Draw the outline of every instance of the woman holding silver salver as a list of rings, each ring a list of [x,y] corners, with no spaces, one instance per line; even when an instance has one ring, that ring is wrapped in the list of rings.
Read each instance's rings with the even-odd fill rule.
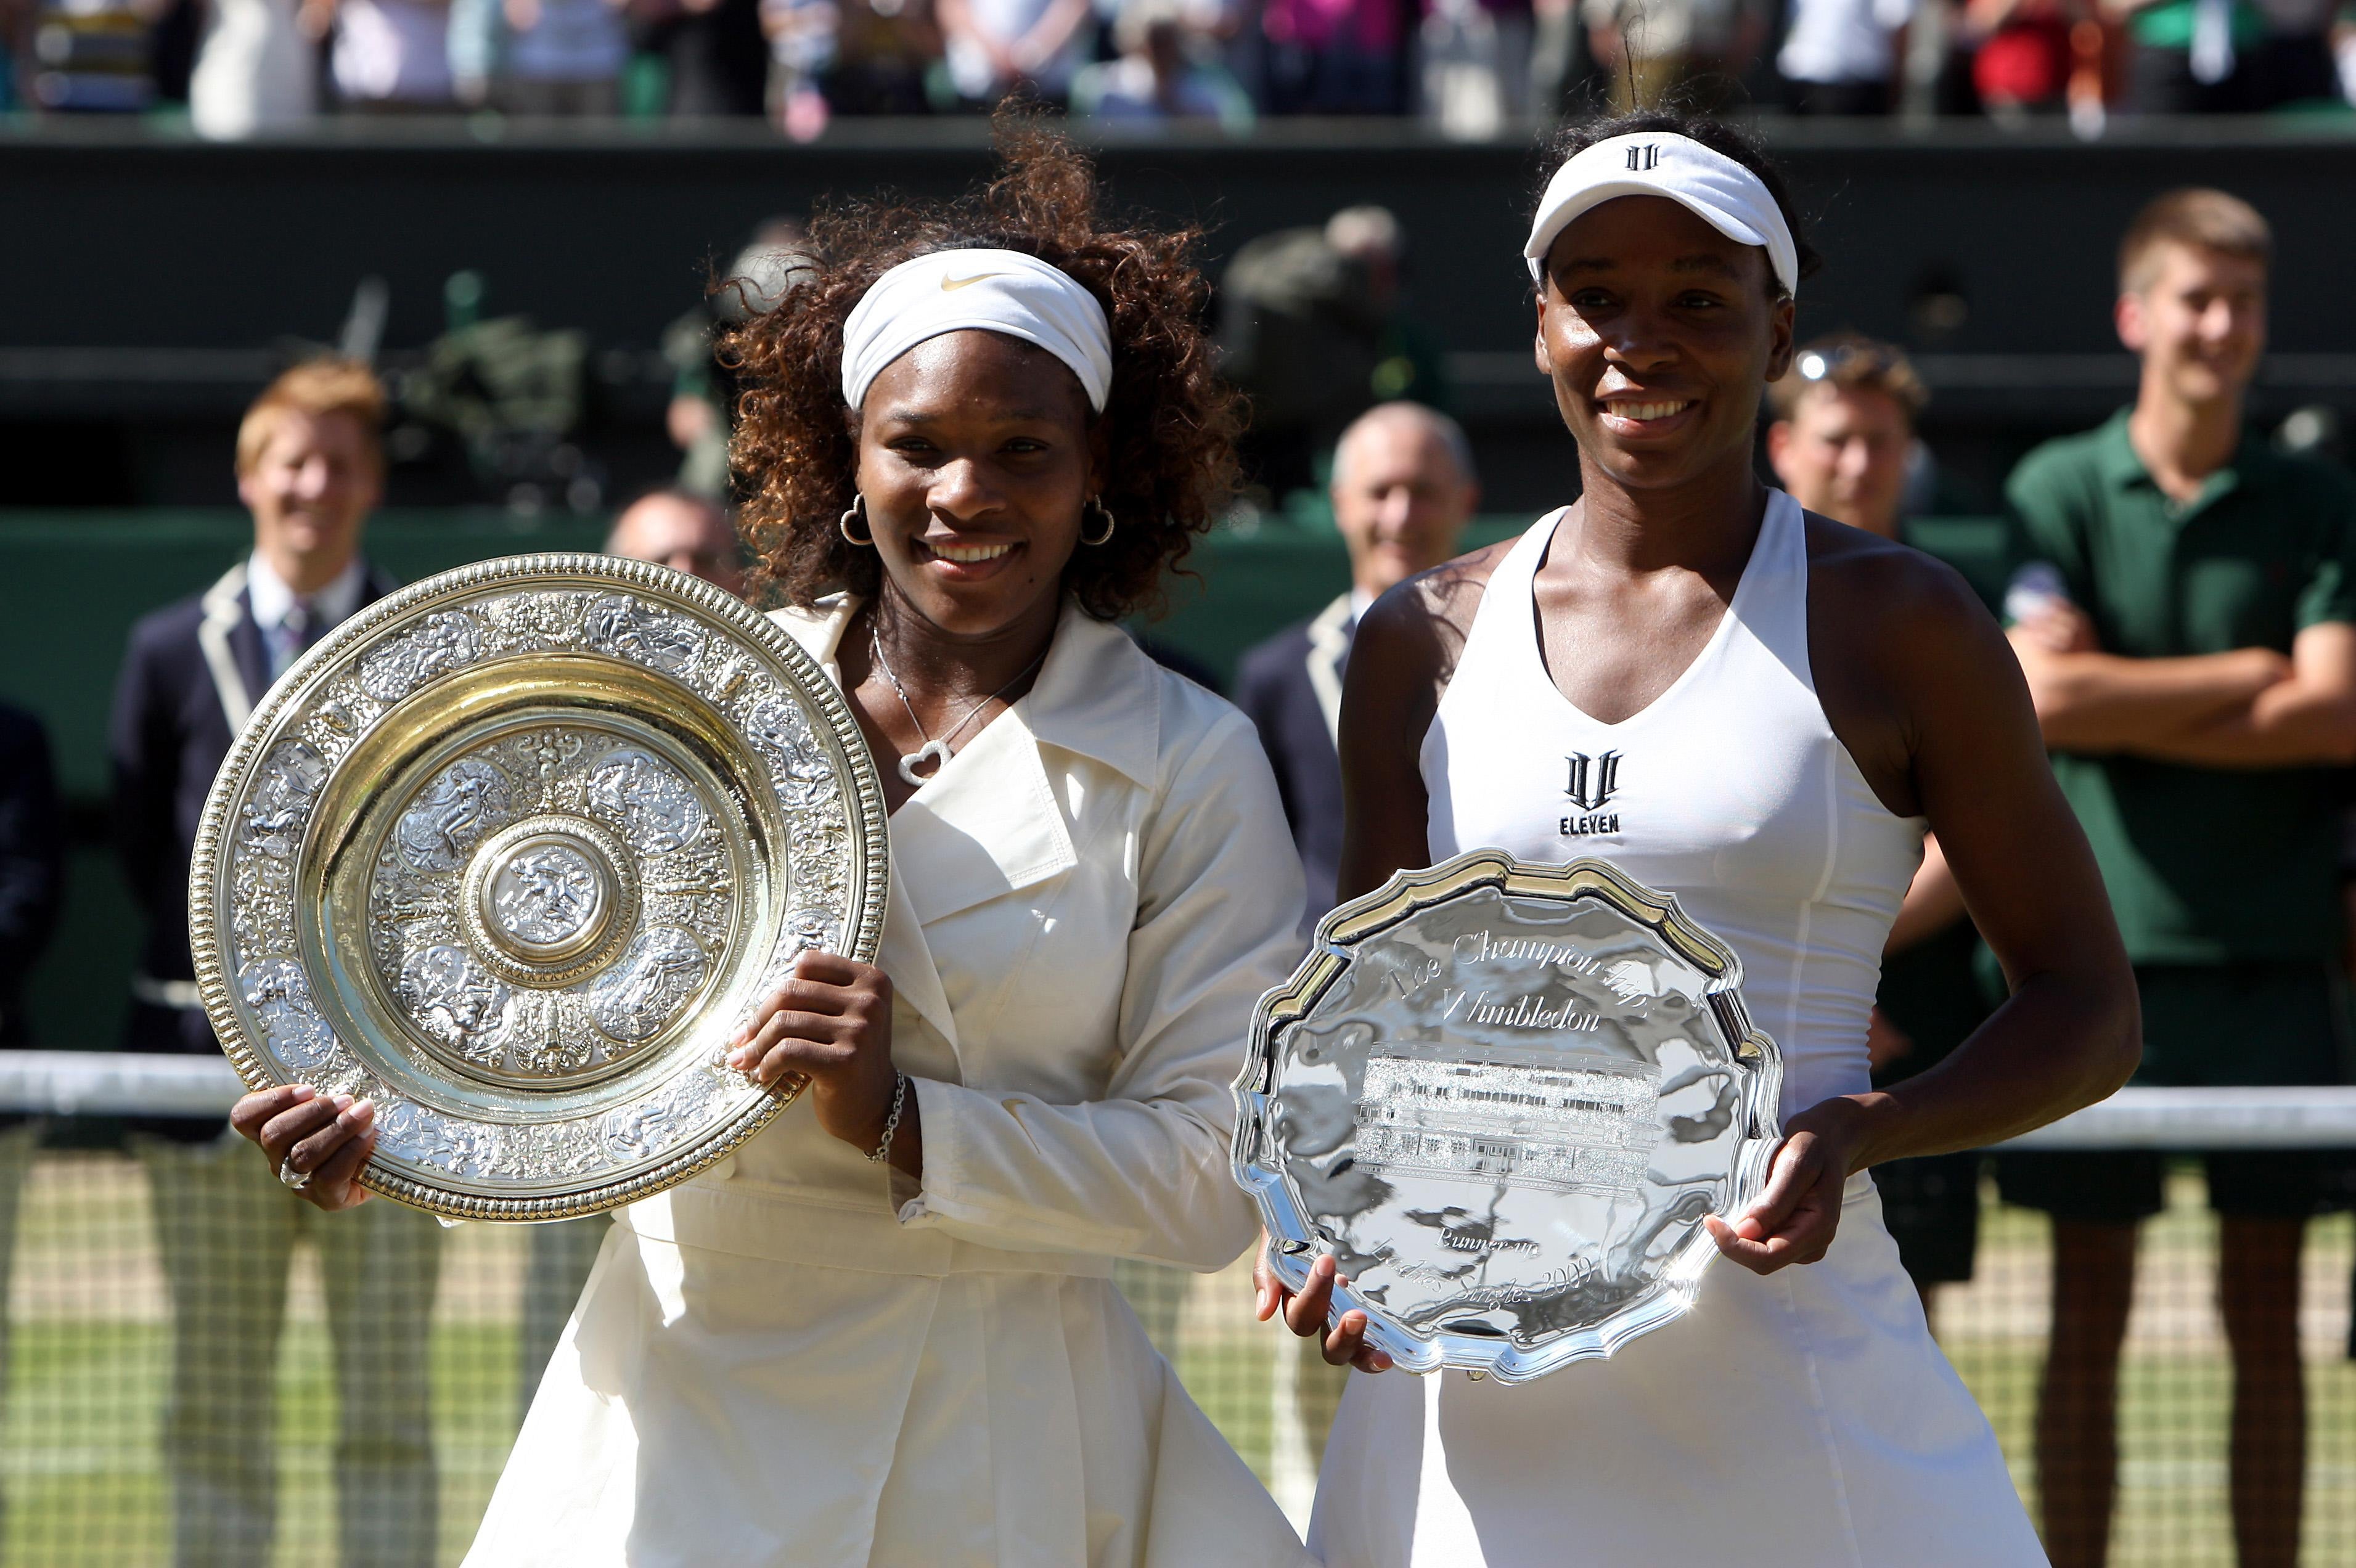
[[[1353,1378],[1325,1453],[1311,1540],[1329,1568],[1735,1563],[2008,1568],[2044,1562],[1987,1423],[1932,1341],[1865,1171],[1879,1160],[1994,1143],[2096,1100],[2124,1082],[2139,1051],[2133,985],[2090,851],[2050,773],[2024,683],[2000,632],[1960,579],[1924,557],[1819,517],[1760,484],[1751,465],[1760,399],[1793,357],[1796,290],[1807,262],[1777,177],[1751,146],[1714,123],[1649,112],[1567,133],[1524,251],[1537,289],[1536,357],[1579,447],[1583,497],[1524,533],[1394,588],[1365,617],[1349,668],[1340,734],[1347,818],[1341,893],[1363,894],[1396,871],[1486,846],[1541,864],[1595,855],[1677,901],[1740,958],[1749,1015],[1783,1050],[1782,1143],[1757,1203],[1708,1227],[1723,1255],[1681,1322],[1519,1388],[1455,1373]],[[1865,1038],[1885,938],[1916,868],[1926,826],[1935,831],[1979,926],[2010,976],[2012,998],[1941,1066],[1886,1093],[1871,1090]],[[1261,1308],[1368,1372],[1387,1366],[1355,1309],[1328,1323],[1334,1264],[1321,1256],[1295,1298],[1262,1265]]]
[[[841,684],[876,759],[890,811],[890,906],[875,965],[813,952],[735,1042],[731,1062],[770,1086],[808,1080],[796,1104],[713,1172],[622,1211],[534,1402],[468,1562],[488,1567],[618,1564],[1294,1565],[1308,1558],[1267,1493],[1182,1390],[1109,1279],[1116,1256],[1215,1270],[1249,1244],[1251,1210],[1226,1173],[1236,1074],[1254,999],[1292,959],[1301,880],[1269,767],[1240,713],[1146,658],[1112,622],[1152,601],[1162,574],[1210,522],[1232,474],[1233,403],[1213,379],[1186,237],[1100,227],[1088,167],[1065,143],[1016,127],[1010,165],[984,197],[945,208],[858,208],[819,219],[796,287],[728,343],[745,379],[735,464],[755,485],[745,531],[790,606],[776,618]],[[280,1093],[251,1099],[239,1123],[336,1207],[371,1143],[366,1109]]]

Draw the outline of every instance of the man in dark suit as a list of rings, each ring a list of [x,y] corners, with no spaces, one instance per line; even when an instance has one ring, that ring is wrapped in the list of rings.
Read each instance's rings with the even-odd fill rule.
[[[149,1177],[175,1320],[174,1370],[163,1441],[174,1492],[175,1563],[181,1568],[267,1562],[274,1522],[273,1366],[293,1248],[307,1233],[318,1247],[337,1363],[341,1423],[335,1453],[344,1563],[402,1568],[433,1561],[437,1489],[430,1430],[426,1339],[438,1273],[440,1231],[429,1216],[386,1202],[328,1217],[287,1192],[223,1121],[148,1119],[133,1136]],[[381,493],[383,389],[365,366],[331,360],[300,366],[273,381],[244,417],[235,452],[240,496],[254,519],[254,549],[207,591],[147,615],[133,629],[111,728],[119,858],[147,921],[126,1044],[131,1051],[207,1053],[220,1050],[196,994],[186,912],[193,840],[215,773],[260,697],[320,635],[393,586],[359,556],[361,528]]]
[[[1401,401],[1376,405],[1346,428],[1335,448],[1330,491],[1336,524],[1348,548],[1352,585],[1318,613],[1246,652],[1238,665],[1236,701],[1255,723],[1272,764],[1309,886],[1301,926],[1304,935],[1334,902],[1343,830],[1342,786],[1336,742],[1344,671],[1358,619],[1377,596],[1397,583],[1451,559],[1478,504],[1479,488],[1468,443],[1454,420],[1421,405]],[[1347,1369],[1332,1369],[1299,1339],[1277,1363],[1275,1491],[1289,1511],[1302,1520]]]
[[[1342,839],[1341,781],[1335,743],[1344,670],[1358,618],[1378,595],[1398,582],[1452,558],[1480,496],[1469,445],[1455,421],[1420,404],[1390,401],[1364,413],[1344,431],[1335,449],[1330,493],[1336,523],[1348,549],[1352,585],[1312,619],[1293,624],[1241,656],[1235,700],[1256,724],[1271,762],[1309,882],[1303,933],[1333,903]]]

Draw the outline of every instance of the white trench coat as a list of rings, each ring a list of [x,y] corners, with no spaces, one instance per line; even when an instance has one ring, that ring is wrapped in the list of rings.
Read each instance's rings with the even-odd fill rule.
[[[1253,1242],[1256,1217],[1227,1173],[1235,1077],[1256,997],[1290,969],[1302,881],[1270,773],[1248,721],[1220,699],[1154,665],[1119,632],[1067,606],[1033,691],[983,729],[891,817],[891,899],[877,964],[894,983],[894,1051],[921,1108],[925,1157],[920,1184],[821,1133],[803,1101],[711,1174],[621,1211],[539,1391],[467,1562],[471,1568],[740,1568],[1301,1565],[1312,1561],[1264,1489],[1183,1390],[1109,1280],[1116,1254],[1212,1271]],[[851,601],[776,618],[830,671]]]

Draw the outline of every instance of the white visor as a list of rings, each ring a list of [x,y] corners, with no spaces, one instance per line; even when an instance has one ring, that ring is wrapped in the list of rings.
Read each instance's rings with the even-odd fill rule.
[[[1749,169],[1689,137],[1665,133],[1638,133],[1601,141],[1567,160],[1548,183],[1523,251],[1534,281],[1543,284],[1545,259],[1556,240],[1575,219],[1604,202],[1625,196],[1663,196],[1686,207],[1731,240],[1765,249],[1774,276],[1785,293],[1796,296],[1798,257],[1790,228],[1762,181]]]
[[[1029,254],[1001,249],[959,249],[928,253],[892,268],[874,283],[853,308],[844,326],[841,389],[848,406],[859,409],[872,383],[885,367],[921,342],[953,331],[978,329],[1001,333],[1043,348],[1066,364],[1078,379],[1094,411],[1103,411],[1113,370],[1109,321],[1098,300],[1066,272]]]

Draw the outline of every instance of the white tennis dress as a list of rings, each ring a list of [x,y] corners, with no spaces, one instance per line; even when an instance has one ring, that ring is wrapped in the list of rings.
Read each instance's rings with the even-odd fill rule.
[[[1325,1454],[1310,1541],[1328,1568],[1450,1568],[1753,1563],[1801,1568],[2007,1568],[2046,1563],[1987,1423],[1931,1338],[1867,1175],[1850,1180],[1837,1240],[1824,1260],[1761,1277],[1720,1259],[1710,1266],[1690,1315],[1598,1360],[1515,1388],[1455,1373],[1353,1377]],[[1650,707],[1615,725],[1588,718],[1556,689],[1539,654],[1532,586],[1560,513],[1534,525],[1495,571],[1421,752],[1433,859],[1490,846],[1536,863],[1599,856],[1678,901],[1740,955],[1748,1009],[1784,1053],[1783,1114],[1869,1086],[1866,1038],[1884,939],[1920,858],[1923,824],[1884,808],[1826,721],[1810,675],[1804,517],[1788,496],[1772,491],[1762,530],[1730,606],[1701,655]]]

